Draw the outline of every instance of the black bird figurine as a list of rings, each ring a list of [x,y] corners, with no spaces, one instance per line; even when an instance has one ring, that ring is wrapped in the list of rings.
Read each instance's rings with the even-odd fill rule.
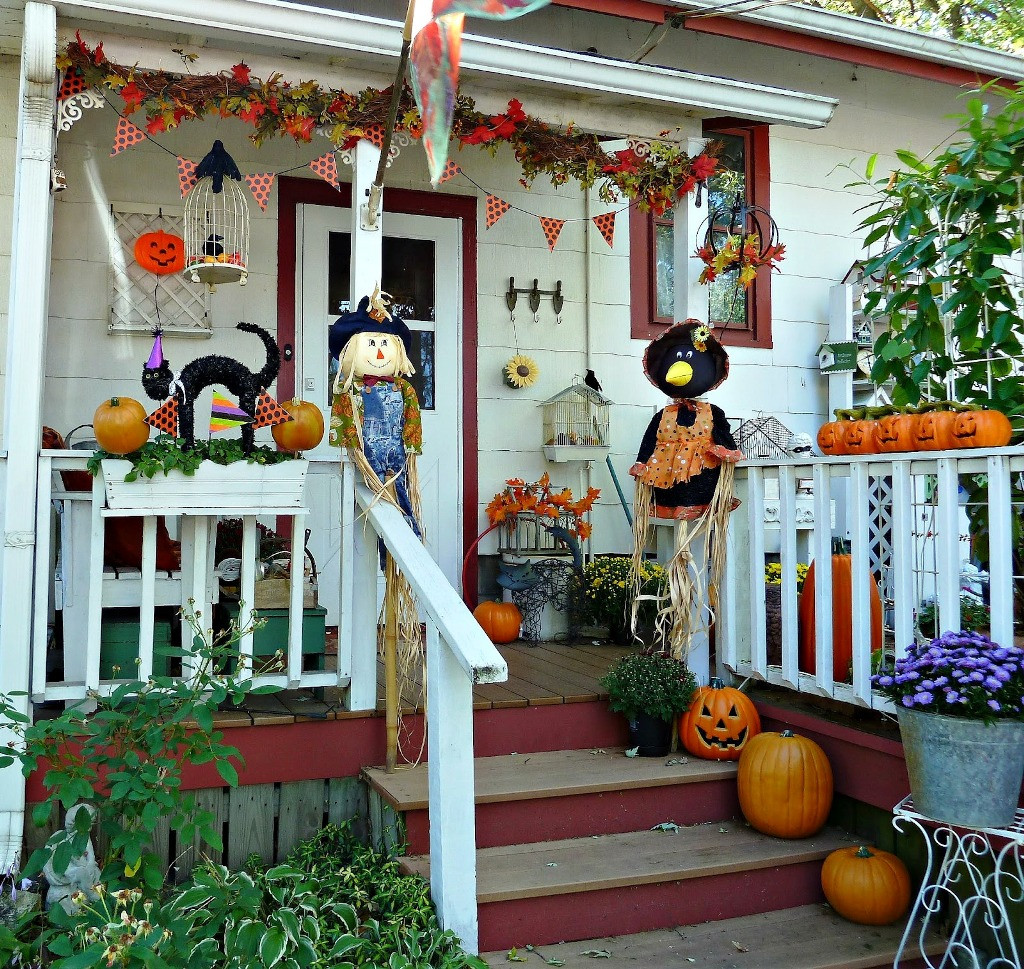
[[[204,255],[217,257],[223,254],[224,248],[222,244],[223,238],[221,235],[211,234],[203,244],[203,249]]]
[[[602,392],[602,386],[592,369],[588,369],[583,382],[589,387],[598,392]]]
[[[210,151],[197,166],[194,173],[196,179],[204,177],[212,177],[212,189],[215,194],[223,192],[223,178],[227,176],[238,182],[243,178],[233,159],[224,148],[222,141],[215,140]]]

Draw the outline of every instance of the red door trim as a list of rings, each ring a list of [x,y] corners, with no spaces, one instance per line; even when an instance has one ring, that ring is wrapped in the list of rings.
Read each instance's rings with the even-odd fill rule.
[[[475,197],[394,188],[384,190],[384,211],[459,219],[461,224],[463,258],[462,263],[463,352],[462,357],[463,549],[468,549],[477,537],[478,478],[477,360],[478,352],[477,281],[477,201]],[[307,204],[347,207],[351,204],[351,186],[343,183],[338,191],[322,181],[304,178],[282,177],[278,183],[278,276],[277,337],[279,345],[294,344],[296,332],[296,205]],[[295,384],[294,358],[282,364],[278,385],[281,400],[293,396]],[[476,599],[476,560],[468,568],[468,588],[463,590],[468,602]]]

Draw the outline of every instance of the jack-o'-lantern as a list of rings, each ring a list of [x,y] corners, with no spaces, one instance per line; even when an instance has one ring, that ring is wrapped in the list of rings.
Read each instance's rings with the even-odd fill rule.
[[[869,454],[875,453],[875,431],[876,421],[868,419],[859,419],[846,422],[844,430],[844,453],[852,455]]]
[[[759,733],[761,728],[759,715],[752,701],[738,689],[724,686],[722,679],[712,678],[709,685],[698,690],[689,708],[679,719],[679,736],[687,750],[697,757],[714,760],[738,760],[749,739]]]
[[[843,431],[845,422],[836,420],[828,422],[822,425],[817,434],[817,443],[823,454],[832,456],[845,454],[844,435]]]
[[[135,241],[134,254],[136,261],[144,270],[157,275],[166,275],[179,272],[184,269],[184,242],[180,237],[161,230],[143,234]]]
[[[1012,434],[1012,427],[1008,418],[999,411],[982,409],[980,410],[969,410],[955,416],[952,432],[956,447],[968,448],[983,447],[1001,447],[1009,444]]]
[[[894,453],[911,451],[915,449],[915,437],[919,415],[902,412],[882,416],[877,422],[875,429],[875,441],[878,453]]]
[[[930,451],[951,450],[957,446],[953,434],[953,426],[958,415],[954,411],[938,410],[928,410],[919,415],[914,442],[915,449]]]

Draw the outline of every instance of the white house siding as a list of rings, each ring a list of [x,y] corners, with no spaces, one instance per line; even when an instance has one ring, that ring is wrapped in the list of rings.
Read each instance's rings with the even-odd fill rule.
[[[17,132],[17,110],[19,75],[19,63],[16,58],[0,56],[0,103],[6,107],[0,111],[0,451],[4,450],[3,439],[3,402],[5,398],[5,377],[8,364],[7,359],[8,295],[10,280],[10,266],[15,159]]]
[[[770,412],[794,430],[814,431],[826,411],[826,385],[817,372],[815,353],[826,332],[828,289],[862,253],[854,230],[865,191],[847,188],[870,154],[880,152],[879,173],[895,164],[894,148],[928,149],[951,133],[958,92],[954,87],[723,39],[671,31],[651,62],[836,97],[841,101],[833,122],[820,132],[777,126],[771,130],[772,209],[789,255],[773,281],[773,349],[733,349],[731,378],[712,398],[735,419]],[[511,475],[534,479],[547,470],[557,482],[580,489],[579,465],[549,465],[542,456],[539,403],[585,372],[588,313],[592,364],[615,406],[612,417],[613,463],[629,494],[627,470],[651,413],[664,402],[643,377],[640,362],[645,342],[629,340],[628,217],[619,215],[614,250],[592,228],[590,300],[584,292],[584,221],[567,222],[554,252],[549,253],[536,218],[513,210],[487,231],[482,196],[478,206],[480,525],[484,527],[483,507]],[[56,201],[45,419],[62,431],[88,420],[99,400],[116,393],[140,396],[139,370],[151,344],[148,336],[109,335],[105,214],[112,200],[180,206],[174,158],[147,142],[110,159],[115,117],[113,110],[95,110],[60,139],[60,160],[70,186]],[[204,352],[227,352],[253,364],[260,359],[259,346],[235,339],[234,322],[245,319],[274,330],[276,322],[276,209],[274,196],[265,214],[253,207],[249,285],[222,285],[213,296],[214,335],[208,342],[170,336],[165,346],[172,363]],[[626,57],[644,40],[649,27],[558,8],[497,27],[478,20],[471,29],[544,43],[563,36],[579,49],[594,46],[603,54]],[[470,176],[487,190],[533,213],[583,221],[587,213],[582,194],[574,184],[555,191],[542,175],[529,193],[518,184],[519,169],[506,148],[494,159],[472,146],[454,156]],[[173,151],[197,160],[219,136],[244,171],[277,171],[307,162],[325,141],[306,147],[278,138],[257,151],[247,140],[248,127],[238,122],[209,120],[187,125],[159,140]],[[631,539],[605,466],[597,464],[590,479],[604,492],[595,513],[594,551],[626,550]],[[523,286],[537,278],[545,290],[561,279],[566,301],[559,327],[546,297],[537,323],[521,297],[514,336],[503,296],[510,274]],[[499,370],[517,346],[537,360],[542,376],[534,387],[518,392],[503,386]],[[387,176],[387,185],[427,189],[421,148],[406,148]],[[0,132],[0,151],[13,152],[16,69],[4,62],[0,82],[8,106]],[[340,68],[282,61],[278,66],[296,80],[312,76],[332,83]],[[0,238],[9,239],[10,176],[0,182]],[[678,116],[658,119],[659,125],[699,134],[699,121]],[[217,70],[231,63],[231,55],[204,54],[194,70]],[[464,179],[443,185],[440,192],[479,194]],[[274,58],[247,59],[257,73]],[[500,98],[522,95],[513,84]],[[117,49],[132,49],[131,41],[117,39]],[[529,94],[522,96],[527,112],[535,107]],[[590,215],[609,207],[594,200]],[[573,117],[572,103],[563,108],[563,117]],[[493,535],[481,551],[494,551]],[[487,107],[500,101],[491,91]],[[362,87],[363,77],[344,85]]]

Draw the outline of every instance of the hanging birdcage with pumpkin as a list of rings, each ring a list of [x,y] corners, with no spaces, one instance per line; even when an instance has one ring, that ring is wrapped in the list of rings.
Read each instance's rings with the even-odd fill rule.
[[[245,285],[248,272],[249,228],[248,196],[241,184],[241,174],[220,141],[215,141],[213,147],[195,169],[196,181],[186,196],[184,221],[185,259],[184,275],[193,282],[207,283],[211,288],[216,284],[234,282]]]
[[[613,402],[599,391],[583,383],[574,383],[540,405],[542,409],[544,451],[549,460],[589,460],[608,452],[610,443],[610,408]]]

